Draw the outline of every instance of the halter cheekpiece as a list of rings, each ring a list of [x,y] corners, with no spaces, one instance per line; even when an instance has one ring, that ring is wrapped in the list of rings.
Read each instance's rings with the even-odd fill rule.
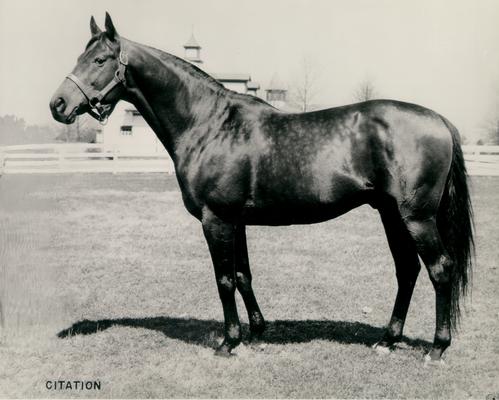
[[[109,106],[101,104],[102,99],[117,85],[121,83],[126,86],[126,79],[125,74],[128,63],[128,54],[122,49],[119,54],[119,65],[112,80],[102,89],[99,91],[81,81],[78,77],[73,74],[69,74],[66,78],[72,81],[76,85],[86,98],[90,109],[88,113],[93,117],[103,124],[106,123],[108,116],[107,111],[109,110]]]

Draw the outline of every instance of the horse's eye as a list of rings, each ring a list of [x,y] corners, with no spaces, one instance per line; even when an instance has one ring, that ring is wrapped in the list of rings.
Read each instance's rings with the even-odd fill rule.
[[[94,61],[98,66],[99,64],[99,66],[104,64],[105,60],[105,59],[98,57],[97,58],[96,57]]]

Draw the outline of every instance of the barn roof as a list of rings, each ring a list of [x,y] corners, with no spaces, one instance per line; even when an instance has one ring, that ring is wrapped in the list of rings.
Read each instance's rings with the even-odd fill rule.
[[[260,89],[260,84],[256,82],[250,81],[248,81],[246,86],[247,86],[248,89],[256,90]]]
[[[201,47],[197,41],[194,36],[194,34],[191,34],[191,36],[189,40],[185,43],[183,47],[186,48],[196,48],[200,49]]]
[[[216,79],[220,81],[242,82],[247,82],[251,80],[251,76],[249,74],[241,73],[215,73],[211,75]]]

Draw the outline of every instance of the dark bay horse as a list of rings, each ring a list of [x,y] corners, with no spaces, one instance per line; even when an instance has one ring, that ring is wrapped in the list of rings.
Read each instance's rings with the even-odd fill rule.
[[[72,123],[77,115],[87,112],[100,120],[106,119],[120,98],[134,104],[162,142],[173,160],[185,207],[202,225],[214,266],[217,284],[225,318],[225,338],[216,353],[226,355],[241,342],[241,329],[235,301],[235,290],[239,290],[247,309],[252,337],[259,337],[265,329],[265,322],[254,295],[246,245],[245,225],[274,225],[307,224],[329,220],[363,204],[368,204],[379,211],[396,267],[398,290],[392,315],[385,334],[377,345],[379,349],[388,349],[400,339],[420,265],[418,255],[423,260],[436,293],[436,328],[433,346],[426,359],[439,360],[451,341],[451,332],[458,322],[460,297],[467,291],[473,247],[471,207],[458,131],[449,121],[435,112],[417,105],[387,100],[378,100],[307,113],[283,113],[256,97],[231,92],[198,68],[174,56],[120,37],[107,13],[103,32],[92,18],[90,24],[92,36],[73,71],[63,82],[52,98],[50,108],[55,119],[66,124]]]

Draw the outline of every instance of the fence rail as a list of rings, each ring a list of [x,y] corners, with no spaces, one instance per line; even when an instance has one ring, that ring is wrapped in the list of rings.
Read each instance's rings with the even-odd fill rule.
[[[125,149],[110,149],[101,144],[72,144],[39,144],[6,146],[0,147],[0,174],[29,173],[59,173],[82,172],[110,172],[114,173],[129,172],[159,172],[173,174],[174,170],[173,162],[166,152],[153,153],[139,149],[132,151]],[[463,146],[463,151],[469,175],[499,176],[499,146]]]
[[[110,172],[114,173],[127,172],[153,172],[174,173],[174,168],[172,160],[166,152],[151,152],[138,149],[134,151],[114,149],[109,149],[100,144],[90,144],[79,143],[75,144],[63,144],[17,145],[0,147],[0,173],[10,174],[17,173],[59,173],[82,172]]]
[[[462,146],[464,158],[466,162],[466,166],[469,174],[479,176],[499,176],[499,146],[488,146],[466,145]]]

